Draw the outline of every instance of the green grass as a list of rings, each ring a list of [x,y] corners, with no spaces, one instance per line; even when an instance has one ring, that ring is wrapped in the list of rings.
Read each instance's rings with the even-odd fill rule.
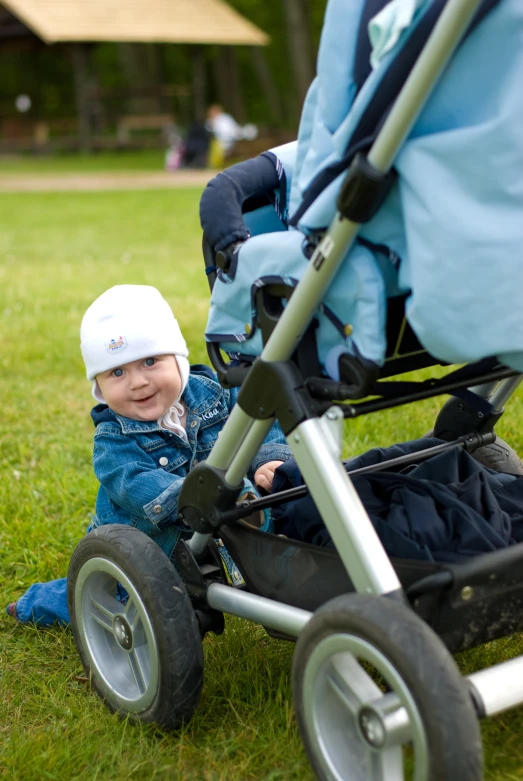
[[[84,173],[130,171],[150,172],[163,170],[164,166],[165,150],[137,150],[135,151],[99,152],[87,155],[68,153],[48,155],[24,155],[0,156],[0,175],[4,173],[9,174],[20,173],[29,174]]]
[[[208,303],[207,285],[201,264],[197,190],[91,194],[0,195],[0,389],[2,404],[0,436],[0,606],[21,595],[32,582],[65,575],[71,551],[85,530],[98,488],[91,469],[91,398],[79,351],[79,324],[85,308],[100,292],[116,283],[147,283],[159,287],[173,308],[187,337],[193,362],[206,360],[202,337]],[[269,639],[261,628],[230,618],[224,636],[205,639],[206,677],[201,704],[192,722],[179,734],[166,734],[145,726],[134,726],[111,715],[81,679],[82,671],[68,629],[42,631],[17,625],[3,614],[0,620],[0,778],[15,781],[113,781],[158,779],[304,781],[312,778],[295,726],[290,685],[292,645]],[[358,420],[347,426],[346,454],[419,436],[430,428],[441,402],[434,400]],[[521,708],[482,723],[488,780],[523,779],[523,712]],[[523,653],[521,635],[462,654],[457,661],[465,673]],[[522,398],[515,398],[498,429],[516,448],[523,449]]]

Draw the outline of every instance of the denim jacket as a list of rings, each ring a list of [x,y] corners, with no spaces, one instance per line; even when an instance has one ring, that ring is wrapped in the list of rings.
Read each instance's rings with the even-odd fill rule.
[[[214,373],[205,365],[191,366],[191,372],[182,399],[187,411],[186,424],[187,442],[175,433],[161,429],[156,422],[142,422],[117,415],[105,405],[97,405],[91,413],[96,429],[94,440],[93,462],[95,474],[100,483],[93,526],[116,523],[134,526],[153,538],[169,557],[182,531],[189,531],[177,521],[177,502],[184,478],[196,463],[207,458],[237,398],[238,389],[227,390],[220,386]],[[273,460],[287,461],[292,456],[279,425],[274,423],[253,462],[247,477],[252,479],[255,471],[263,464]]]

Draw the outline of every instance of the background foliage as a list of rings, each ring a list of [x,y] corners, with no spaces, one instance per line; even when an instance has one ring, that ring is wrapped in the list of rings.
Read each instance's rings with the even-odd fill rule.
[[[14,99],[19,94],[29,94],[32,100],[31,117],[37,119],[74,117],[76,112],[73,74],[68,47],[63,45],[46,46],[34,40],[26,43],[4,41],[0,47],[0,118],[14,114]],[[270,119],[273,125],[292,127],[296,125],[302,97],[296,87],[296,78],[291,55],[295,30],[288,20],[287,11],[290,4],[301,18],[308,34],[309,51],[302,51],[301,55],[312,68],[317,49],[326,0],[288,0],[268,2],[264,0],[229,0],[230,4],[270,36],[270,43],[263,51],[282,108],[281,117]],[[106,95],[113,108],[125,112],[127,99],[132,90],[149,85],[169,84],[179,87],[189,85],[191,80],[191,47],[187,45],[102,43],[93,45],[90,50],[91,77],[102,95]],[[242,95],[248,120],[264,126],[272,110],[261,90],[247,47],[235,47]],[[207,103],[216,101],[218,97],[214,76],[220,46],[206,46],[203,50],[208,83]],[[161,109],[179,112],[178,104],[168,97],[161,100]],[[129,63],[130,56],[135,65]]]

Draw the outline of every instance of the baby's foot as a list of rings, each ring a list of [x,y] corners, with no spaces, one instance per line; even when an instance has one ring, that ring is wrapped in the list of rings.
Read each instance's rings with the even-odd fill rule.
[[[6,613],[16,619],[18,618],[17,613],[16,606],[16,602],[14,602],[9,604],[6,608]]]

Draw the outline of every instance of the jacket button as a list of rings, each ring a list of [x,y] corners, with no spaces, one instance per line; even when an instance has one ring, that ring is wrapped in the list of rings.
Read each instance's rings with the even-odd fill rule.
[[[154,513],[158,514],[161,513],[162,509],[162,505],[158,504],[153,507],[153,509]]]
[[[166,466],[168,463],[168,458],[164,456],[159,459],[159,464],[162,466]]]
[[[190,425],[191,428],[193,428],[197,426],[198,425],[198,421],[197,420],[193,420]]]

